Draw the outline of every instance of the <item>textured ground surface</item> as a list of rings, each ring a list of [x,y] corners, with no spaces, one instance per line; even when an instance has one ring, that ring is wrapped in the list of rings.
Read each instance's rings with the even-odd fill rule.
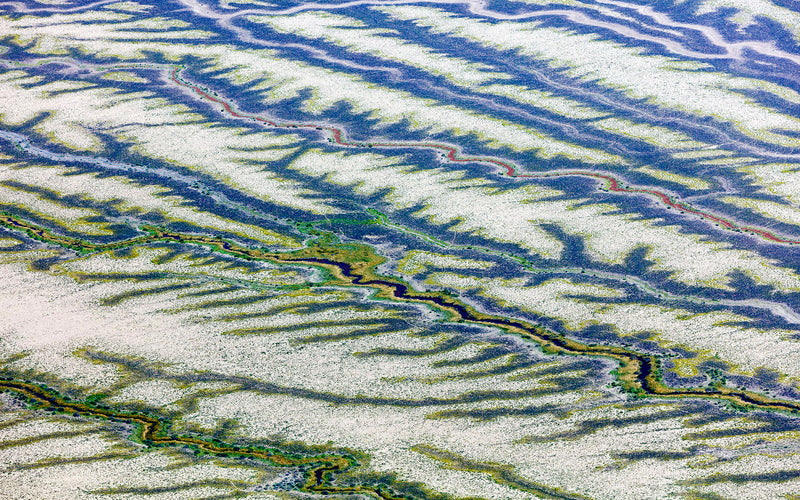
[[[0,496],[18,499],[233,498],[795,498],[800,486],[800,14],[788,1],[689,0],[685,2],[409,0],[320,1],[198,0],[0,1],[0,416]]]

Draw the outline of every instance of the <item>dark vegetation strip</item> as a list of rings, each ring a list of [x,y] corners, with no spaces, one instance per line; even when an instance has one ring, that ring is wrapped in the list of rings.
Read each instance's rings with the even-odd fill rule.
[[[182,447],[191,449],[197,452],[223,457],[260,459],[276,466],[291,467],[300,467],[305,473],[305,481],[300,490],[312,493],[327,494],[364,494],[386,500],[401,500],[409,497],[402,495],[398,495],[388,487],[367,485],[339,486],[333,484],[333,477],[337,474],[354,468],[358,463],[352,456],[329,453],[306,456],[281,452],[280,450],[253,446],[242,447],[226,444],[218,440],[178,435],[168,435],[163,432],[163,424],[159,419],[140,413],[118,411],[92,404],[67,400],[51,389],[32,383],[0,379],[0,390],[10,391],[24,397],[40,409],[130,424],[136,428],[134,439],[150,447]]]
[[[660,361],[656,356],[637,352],[623,347],[585,344],[562,336],[521,320],[482,313],[444,292],[420,292],[398,279],[376,274],[375,268],[385,261],[366,245],[327,243],[323,238],[303,249],[289,252],[271,252],[266,249],[253,249],[220,238],[180,233],[153,226],[142,226],[145,235],[123,241],[101,244],[59,235],[3,211],[0,215],[0,225],[26,233],[31,238],[70,249],[81,255],[127,248],[138,245],[167,242],[201,245],[214,251],[244,259],[270,262],[275,264],[313,266],[327,270],[329,285],[365,287],[375,290],[375,298],[425,304],[446,313],[449,320],[495,327],[537,343],[546,354],[599,356],[616,360],[620,366],[614,373],[623,389],[636,396],[657,396],[675,398],[702,398],[726,402],[734,408],[755,409],[795,413],[800,412],[800,403],[771,397],[750,391],[729,388],[719,383],[709,388],[674,388],[663,384],[660,375]],[[333,478],[339,473],[353,469],[359,464],[352,456],[329,453],[304,456],[253,446],[240,447],[197,437],[166,434],[159,419],[144,414],[113,410],[96,404],[68,401],[45,387],[15,380],[0,380],[0,390],[8,390],[25,397],[47,410],[128,423],[137,428],[136,439],[149,446],[187,447],[203,453],[227,457],[245,457],[263,460],[275,465],[301,467],[306,479],[300,490],[310,492],[328,494],[362,494],[385,499],[408,498],[404,495],[399,496],[388,486],[363,484],[340,486],[333,484]],[[489,473],[495,480],[512,487],[536,491],[538,486],[505,470],[480,468],[480,472]],[[470,464],[459,464],[470,470],[477,470]],[[445,461],[453,461],[456,457],[447,457]]]
[[[794,413],[800,413],[800,402],[780,399],[756,392],[728,387],[718,382],[711,386],[690,388],[670,387],[663,383],[660,372],[660,359],[655,355],[638,352],[625,347],[582,343],[522,320],[482,313],[445,292],[419,292],[399,279],[376,274],[375,268],[386,261],[366,245],[325,243],[323,238],[303,249],[287,252],[272,252],[262,248],[249,248],[227,240],[202,235],[186,234],[148,225],[141,228],[148,234],[132,239],[113,243],[97,244],[55,234],[7,213],[0,213],[0,225],[25,232],[32,238],[72,249],[81,254],[111,250],[143,244],[162,242],[170,242],[203,245],[212,250],[247,260],[267,261],[276,264],[314,266],[328,271],[330,285],[353,286],[374,289],[376,298],[426,304],[447,314],[449,320],[495,327],[537,343],[546,354],[599,356],[615,360],[620,364],[614,373],[621,388],[636,396],[660,396],[674,398],[701,398],[722,401],[737,409],[756,409]]]

